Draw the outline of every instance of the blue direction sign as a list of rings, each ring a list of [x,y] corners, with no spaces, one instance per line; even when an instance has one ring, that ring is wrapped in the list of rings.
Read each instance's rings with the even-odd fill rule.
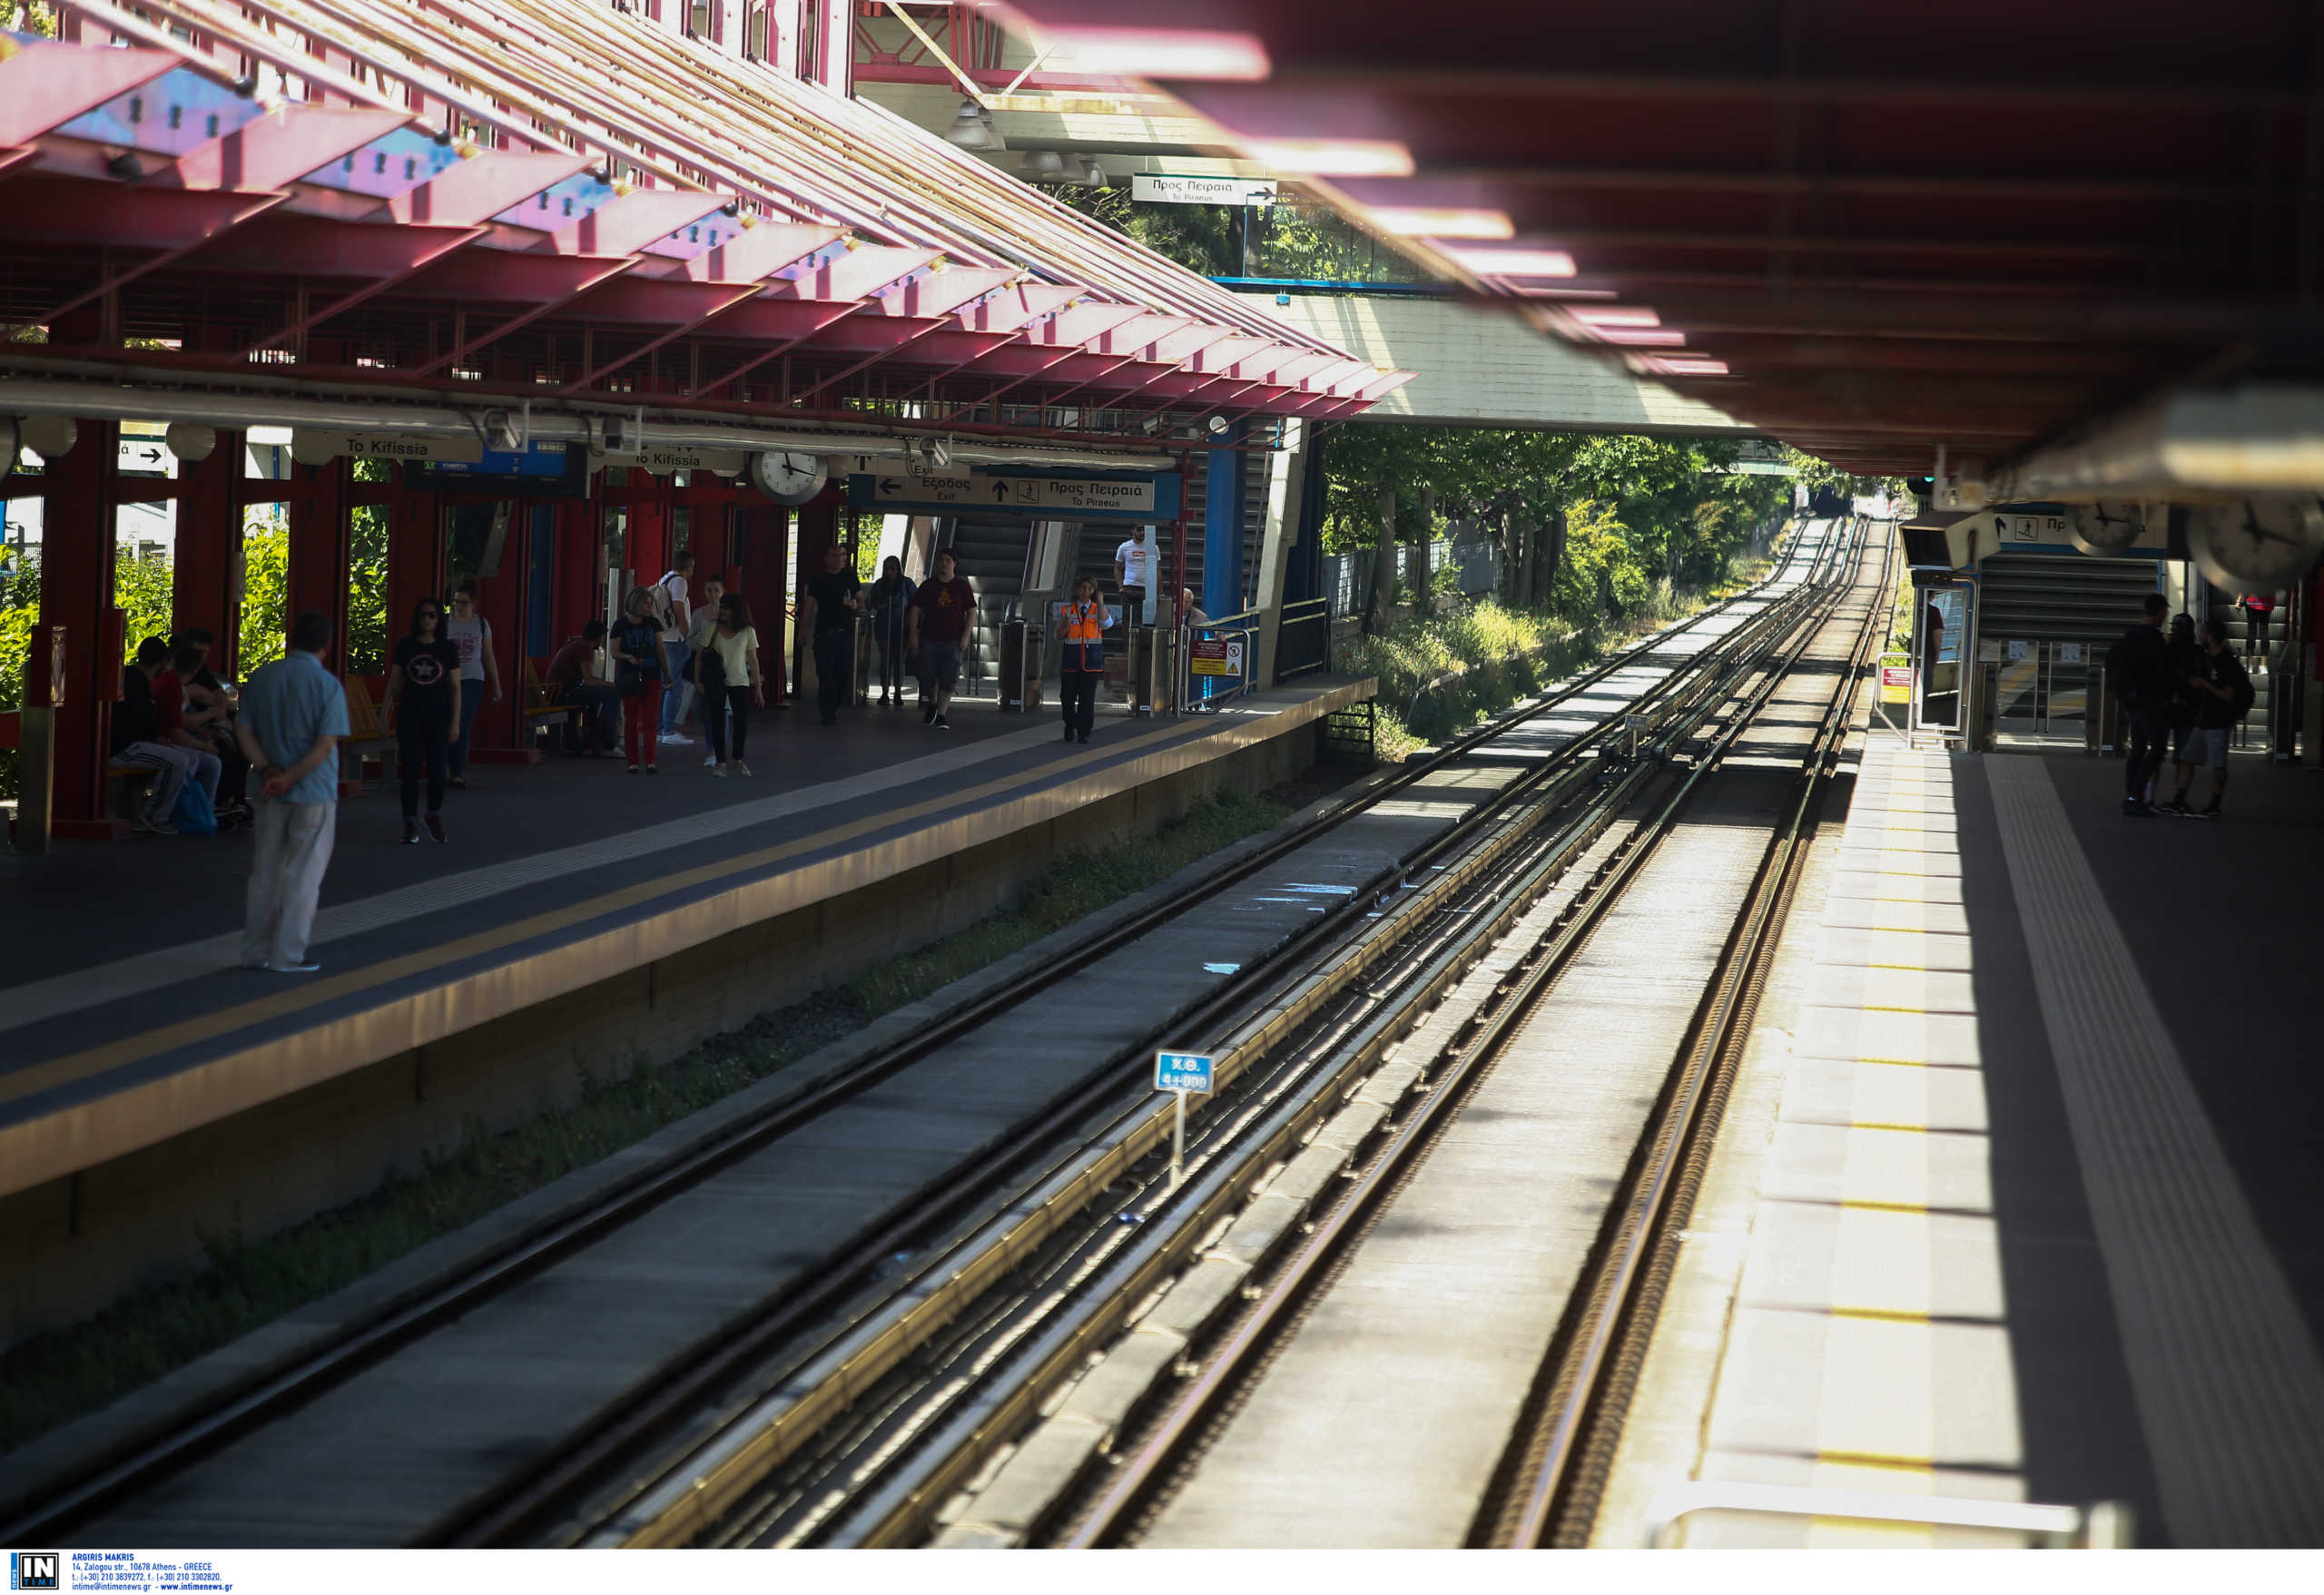
[[[1207,1055],[1164,1051],[1157,1051],[1156,1062],[1156,1089],[1209,1093],[1214,1089],[1215,1058]]]

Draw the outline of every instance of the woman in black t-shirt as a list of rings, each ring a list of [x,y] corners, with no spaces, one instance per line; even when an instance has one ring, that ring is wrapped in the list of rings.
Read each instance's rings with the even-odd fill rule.
[[[424,763],[428,783],[427,832],[439,842],[448,841],[440,813],[446,788],[449,743],[459,704],[460,658],[456,645],[443,635],[443,612],[436,599],[422,599],[414,607],[409,634],[395,643],[383,713],[398,737],[404,842],[416,845],[419,839],[418,801],[420,769]]]

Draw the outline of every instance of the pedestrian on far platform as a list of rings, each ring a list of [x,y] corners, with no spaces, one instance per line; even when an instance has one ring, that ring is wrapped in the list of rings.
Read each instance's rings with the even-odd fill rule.
[[[350,732],[344,686],[322,661],[333,640],[332,622],[320,613],[300,613],[292,625],[286,655],[254,673],[243,689],[236,733],[241,750],[261,779],[242,947],[243,967],[287,974],[308,974],[320,968],[306,957],[320,888],[334,844],[338,783],[337,744]]]
[[[933,576],[919,587],[907,617],[907,645],[918,659],[924,693],[923,722],[939,730],[950,731],[948,711],[960,672],[964,645],[974,616],[975,600],[970,583],[959,576],[957,557],[950,548],[936,554]]]
[[[458,729],[448,751],[448,785],[464,789],[475,719],[487,692],[491,702],[499,704],[504,696],[491,626],[477,611],[478,586],[472,579],[456,585],[444,633],[460,654]]]
[[[2169,646],[2161,626],[2168,606],[2160,593],[2151,593],[2142,601],[2142,619],[2109,650],[2106,674],[2116,700],[2124,705],[2128,743],[2122,812],[2127,817],[2152,817],[2156,812],[2147,799],[2148,785],[2167,754],[2171,705],[2179,684],[2171,676]]]
[[[1076,582],[1071,601],[1059,606],[1061,716],[1065,741],[1088,743],[1093,728],[1096,692],[1104,671],[1103,633],[1116,623],[1111,610],[1099,598],[1096,581],[1085,576]]]
[[[838,707],[852,698],[856,615],[862,611],[861,585],[842,546],[834,541],[823,549],[822,571],[808,581],[800,621],[812,636],[818,681],[818,702],[822,725],[836,725]]]

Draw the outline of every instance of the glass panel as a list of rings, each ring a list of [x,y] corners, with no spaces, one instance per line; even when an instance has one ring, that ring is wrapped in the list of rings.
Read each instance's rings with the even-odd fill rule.
[[[379,674],[386,670],[389,533],[389,510],[385,505],[359,505],[350,510],[350,573],[344,670],[352,674]],[[388,461],[357,461],[359,473],[365,465],[388,466]]]
[[[114,603],[125,612],[124,644],[132,656],[143,640],[157,636],[166,640],[173,625],[174,583],[173,566],[175,506],[174,502],[121,504],[115,512]]]
[[[287,505],[278,502],[248,504],[244,511],[237,655],[233,665],[239,676],[246,680],[259,667],[284,655],[288,625],[287,560],[288,539]]]

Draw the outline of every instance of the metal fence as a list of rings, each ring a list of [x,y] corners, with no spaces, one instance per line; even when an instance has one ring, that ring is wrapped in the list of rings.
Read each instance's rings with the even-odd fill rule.
[[[1319,598],[1284,605],[1278,627],[1275,674],[1278,681],[1329,668],[1331,625],[1334,611],[1330,598]]]
[[[1431,546],[1431,570],[1458,569],[1457,592],[1473,597],[1496,592],[1501,585],[1502,559],[1500,545],[1487,538],[1473,537],[1442,540]],[[1324,557],[1323,592],[1333,600],[1334,614],[1362,614],[1370,607],[1378,550],[1368,548]],[[1413,566],[1410,546],[1399,545],[1400,577],[1409,587]]]
[[[1215,709],[1226,701],[1255,691],[1259,628],[1264,611],[1254,609],[1183,627],[1179,650],[1179,702],[1191,711]],[[1198,662],[1223,665],[1226,674],[1196,674]],[[1197,658],[1197,644],[1224,645],[1203,652],[1210,655],[1207,661]]]

